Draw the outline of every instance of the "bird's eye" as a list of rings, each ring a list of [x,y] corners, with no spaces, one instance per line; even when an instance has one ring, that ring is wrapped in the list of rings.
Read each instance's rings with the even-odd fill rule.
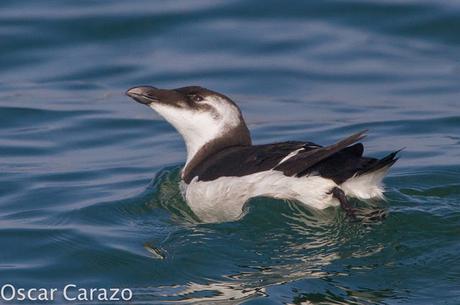
[[[205,99],[201,96],[196,94],[192,94],[190,95],[189,96],[189,97],[192,101],[197,102],[203,101]]]

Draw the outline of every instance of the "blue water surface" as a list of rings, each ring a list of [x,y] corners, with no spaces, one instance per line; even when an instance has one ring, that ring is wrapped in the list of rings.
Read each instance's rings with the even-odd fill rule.
[[[0,11],[0,284],[12,283],[18,287],[60,287],[71,282],[84,287],[124,287],[134,290],[133,304],[460,304],[460,3],[452,0],[243,1],[239,0],[101,1],[1,0]],[[198,84],[231,96],[241,106],[256,143],[306,139],[326,145],[354,132],[369,128],[365,153],[377,157],[406,146],[401,158],[386,179],[388,219],[374,224],[350,223],[338,208],[316,212],[301,205],[258,197],[249,203],[246,217],[236,222],[200,225],[182,200],[178,186],[180,168],[185,158],[185,146],[176,131],[148,108],[133,102],[122,93],[130,87],[145,84],[169,88]]]

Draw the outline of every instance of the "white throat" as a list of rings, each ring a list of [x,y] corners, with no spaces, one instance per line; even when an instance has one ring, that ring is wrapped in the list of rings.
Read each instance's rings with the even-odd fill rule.
[[[205,102],[213,106],[214,111],[194,110],[179,108],[161,104],[152,104],[151,107],[168,121],[182,136],[185,142],[187,153],[186,168],[201,149],[207,144],[226,135],[231,134],[233,130],[239,127],[243,124],[245,126],[241,115],[239,109],[235,106],[217,97],[211,97]]]

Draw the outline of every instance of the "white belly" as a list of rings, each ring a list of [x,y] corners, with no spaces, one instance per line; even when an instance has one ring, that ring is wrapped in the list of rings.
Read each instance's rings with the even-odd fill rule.
[[[264,196],[282,199],[296,200],[312,207],[319,209],[323,209],[329,206],[339,204],[329,192],[336,184],[332,180],[320,177],[321,176],[288,177],[277,171],[270,170],[240,177],[222,177],[212,181],[202,182],[195,178],[186,187],[184,191],[185,198],[190,207],[196,215],[204,222],[220,222],[236,220],[242,216],[243,208],[244,204],[251,198],[259,196]]]

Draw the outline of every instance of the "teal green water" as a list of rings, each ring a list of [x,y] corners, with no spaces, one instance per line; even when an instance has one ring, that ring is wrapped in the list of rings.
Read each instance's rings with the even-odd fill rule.
[[[134,290],[134,304],[460,304],[460,6],[457,1],[366,0],[346,1],[216,1],[206,0],[174,1],[22,1],[2,0],[0,8],[0,284],[11,283],[18,287],[61,287],[69,282],[86,287],[125,287]],[[379,156],[405,146],[401,159],[386,178],[388,219],[371,225],[348,222],[340,210],[313,211],[297,204],[258,198],[249,203],[247,214],[241,221],[217,224],[198,224],[181,199],[177,185],[179,171],[185,157],[184,145],[173,129],[153,112],[122,95],[127,88],[143,83],[169,88],[197,84],[231,95],[241,106],[256,143],[290,140],[311,140],[325,145],[353,132],[366,128],[370,130],[365,142],[368,155]]]

